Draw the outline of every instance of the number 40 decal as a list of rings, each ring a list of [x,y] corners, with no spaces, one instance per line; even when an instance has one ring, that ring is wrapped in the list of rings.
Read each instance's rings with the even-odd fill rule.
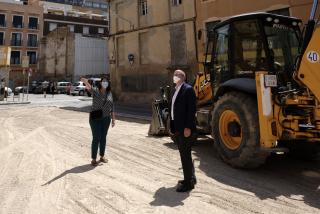
[[[320,58],[318,53],[315,51],[309,51],[307,54],[307,58],[309,62],[314,63],[315,63],[319,62]]]

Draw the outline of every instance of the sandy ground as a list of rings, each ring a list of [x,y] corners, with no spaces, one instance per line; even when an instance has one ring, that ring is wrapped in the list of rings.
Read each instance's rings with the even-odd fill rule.
[[[217,158],[210,141],[203,139],[194,148],[193,156],[195,161],[198,184],[192,193],[175,193],[175,184],[182,174],[178,152],[174,144],[167,138],[151,138],[147,136],[148,124],[126,121],[118,121],[116,127],[109,131],[107,152],[110,163],[100,165],[95,168],[89,166],[91,137],[87,113],[65,110],[57,108],[35,107],[31,108],[13,108],[9,110],[0,110],[0,213],[33,213],[78,213],[219,213],[320,213],[320,162],[304,162],[283,157],[272,157],[263,168],[252,171],[237,170],[230,167]]]

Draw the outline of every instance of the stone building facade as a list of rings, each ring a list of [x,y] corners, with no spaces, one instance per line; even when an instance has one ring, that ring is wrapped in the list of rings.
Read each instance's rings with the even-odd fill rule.
[[[229,17],[245,13],[258,12],[270,12],[290,16],[295,16],[306,21],[312,4],[312,0],[271,0],[267,1],[245,0],[125,0],[109,0],[110,25],[109,50],[111,76],[116,96],[120,101],[129,102],[149,103],[157,95],[159,87],[167,84],[172,85],[171,75],[174,70],[178,68],[185,70],[188,74],[189,82],[192,82],[194,77],[197,72],[202,70],[202,63],[204,59],[207,38],[206,37],[207,32],[218,22]]]
[[[99,76],[108,74],[108,54],[107,43],[105,39],[97,37],[88,37],[70,31],[69,27],[62,27],[54,30],[44,37],[41,43],[41,55],[39,60],[39,64],[42,78],[43,80],[58,81],[68,81],[72,82],[79,81],[81,76]]]
[[[74,44],[74,39],[75,35],[71,32],[66,28],[60,28],[56,29],[42,39],[41,44],[41,54],[39,60],[39,64],[42,80],[52,80],[56,81],[65,80],[70,80],[72,79],[74,64],[74,55],[75,51]]]
[[[158,93],[159,87],[168,84],[172,85],[172,74],[175,69],[180,68],[187,72],[190,80],[193,78],[192,73],[197,65],[196,58],[195,21],[195,4],[194,0],[128,0],[126,1],[118,0],[109,1],[110,6],[109,13],[111,17],[110,22],[110,34],[108,44],[109,49],[110,69],[113,88],[116,98],[123,102],[134,103],[144,103],[149,104]]]

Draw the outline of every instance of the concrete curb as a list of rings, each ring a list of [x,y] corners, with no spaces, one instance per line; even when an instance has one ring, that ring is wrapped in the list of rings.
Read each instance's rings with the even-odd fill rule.
[[[30,104],[31,102],[30,101],[26,102],[4,102],[0,101],[0,105],[15,105]]]

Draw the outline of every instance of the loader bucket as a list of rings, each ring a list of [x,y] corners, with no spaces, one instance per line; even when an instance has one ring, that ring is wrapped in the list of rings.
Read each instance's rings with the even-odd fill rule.
[[[162,101],[158,100],[155,100],[152,104],[152,116],[151,123],[149,129],[148,135],[155,135],[153,136],[162,135],[167,135],[168,133],[167,129],[166,128],[166,117],[165,119],[163,113],[164,107],[163,109]]]

